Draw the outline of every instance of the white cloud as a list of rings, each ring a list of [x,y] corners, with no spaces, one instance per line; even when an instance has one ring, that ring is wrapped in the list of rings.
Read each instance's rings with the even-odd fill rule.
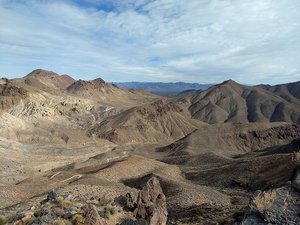
[[[43,68],[73,75],[77,78],[90,79],[100,76],[107,80],[175,81],[175,80],[207,83],[216,82],[231,78],[243,83],[276,83],[300,80],[300,44],[298,40],[300,35],[300,2],[296,0],[196,0],[183,1],[179,0],[150,0],[110,1],[106,0],[62,1],[16,1],[0,0],[0,62],[1,74],[8,76],[20,76],[36,68]]]

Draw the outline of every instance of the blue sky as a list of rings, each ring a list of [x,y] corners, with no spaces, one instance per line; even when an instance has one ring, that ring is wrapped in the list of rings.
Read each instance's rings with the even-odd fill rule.
[[[92,79],[100,77],[108,81],[160,81],[165,82],[180,81],[204,83],[217,83],[229,79],[248,84],[267,83],[274,84],[300,80],[300,0],[137,0],[0,0],[0,75],[11,78],[25,75],[34,69],[41,68],[54,71],[60,74],[68,74],[78,79]]]

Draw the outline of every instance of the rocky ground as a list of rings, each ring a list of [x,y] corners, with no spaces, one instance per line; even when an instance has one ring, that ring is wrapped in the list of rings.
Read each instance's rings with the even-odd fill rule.
[[[7,224],[21,225],[26,224],[31,225],[40,224],[63,225],[73,224],[78,225],[116,225],[137,224],[162,225],[166,224],[168,214],[166,204],[166,198],[156,177],[152,177],[147,182],[143,189],[139,191],[137,197],[135,197],[130,192],[112,199],[104,196],[96,198],[92,197],[87,200],[83,200],[82,196],[63,195],[65,194],[58,195],[54,190],[48,192],[47,197],[43,199],[37,204],[21,212],[19,212],[9,217],[0,216],[0,224]]]

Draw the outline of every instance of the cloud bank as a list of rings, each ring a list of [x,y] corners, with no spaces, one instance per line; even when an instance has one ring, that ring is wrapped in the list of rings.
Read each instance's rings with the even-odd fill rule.
[[[263,83],[280,83],[300,80],[300,0],[190,0],[186,1],[176,0],[80,0],[54,0],[50,1],[42,0],[0,0],[0,76],[13,77],[24,75],[34,69],[41,68],[52,70],[61,74],[66,73],[80,79],[92,79],[100,76],[109,81],[181,81],[205,83],[216,83],[228,79],[233,79],[239,82],[248,84]]]

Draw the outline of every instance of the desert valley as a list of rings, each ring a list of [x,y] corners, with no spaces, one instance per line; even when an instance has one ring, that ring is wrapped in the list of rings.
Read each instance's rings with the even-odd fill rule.
[[[245,224],[300,224],[300,82],[269,86],[271,85],[245,86],[231,80],[212,86],[206,90],[193,90],[170,97],[159,96],[143,90],[123,89],[112,83],[107,83],[100,78],[91,81],[75,80],[67,75],[60,75],[50,71],[38,69],[21,78],[11,79],[1,78],[0,84],[0,224],[105,224],[109,225],[144,224],[156,225],[175,224]]]

